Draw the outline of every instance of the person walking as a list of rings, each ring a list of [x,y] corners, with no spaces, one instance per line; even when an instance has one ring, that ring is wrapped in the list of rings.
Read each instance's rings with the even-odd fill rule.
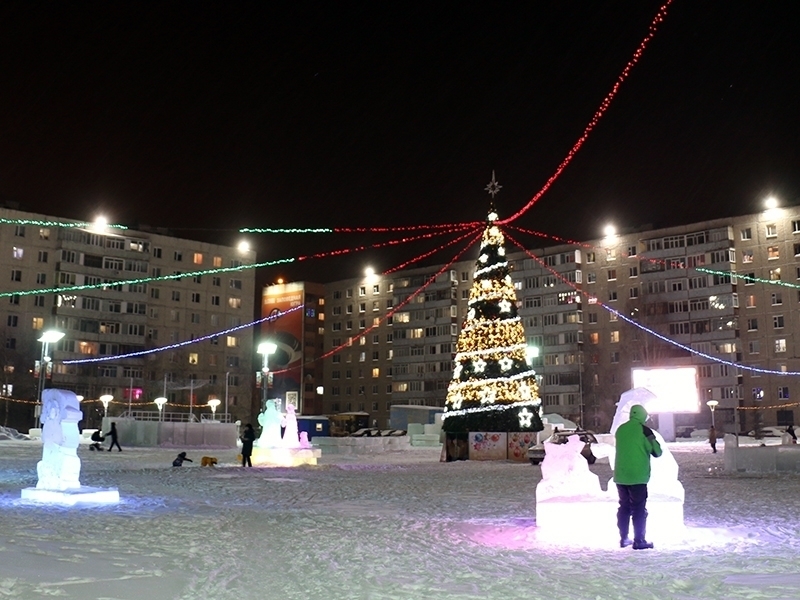
[[[643,424],[649,416],[643,406],[637,404],[631,407],[629,421],[619,426],[615,434],[616,446],[616,455],[614,469],[614,481],[617,487],[619,499],[619,506],[617,516],[617,523],[620,535],[620,548],[632,545],[635,550],[654,548],[654,544],[646,540],[646,518],[647,485],[650,478],[650,457],[660,457],[663,451],[652,430]],[[633,523],[634,535],[633,542],[628,537],[631,519]]]
[[[790,442],[793,444],[797,444],[797,436],[795,432],[795,428],[793,424],[791,424],[786,428],[786,433],[790,436],[792,441]]]
[[[253,444],[256,438],[255,432],[251,424],[247,423],[241,437],[242,445],[242,449],[241,453],[242,457],[242,467],[252,467],[251,459]]]
[[[118,441],[118,433],[116,427],[116,425],[113,421],[111,424],[111,428],[109,432],[105,434],[105,437],[111,437],[111,442],[108,450],[110,453],[116,444],[118,451],[122,451]]]
[[[716,430],[714,425],[711,425],[709,431],[709,442],[713,451],[713,453],[717,453],[716,444],[717,439],[717,435]]]

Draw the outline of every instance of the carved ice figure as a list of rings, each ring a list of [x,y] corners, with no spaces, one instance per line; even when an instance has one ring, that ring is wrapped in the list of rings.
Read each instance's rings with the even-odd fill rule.
[[[287,412],[281,423],[284,428],[283,437],[283,447],[295,449],[301,447],[298,434],[298,426],[295,407],[291,404],[287,404],[286,408]]]
[[[299,433],[299,444],[301,449],[311,449],[312,445],[308,439],[308,433],[304,431]]]
[[[281,431],[281,416],[277,409],[274,400],[267,400],[265,410],[258,415],[258,421],[262,428],[262,432],[259,438],[256,442],[257,447],[276,448],[282,446]]]
[[[598,476],[590,471],[586,460],[581,453],[585,445],[578,435],[569,436],[567,444],[559,444],[548,441],[544,441],[545,451],[545,458],[541,465],[542,479],[536,487],[536,498],[538,502],[553,498],[571,498],[575,501],[600,496],[602,492]]]
[[[80,488],[80,460],[77,455],[80,434],[78,428],[78,423],[83,417],[77,397],[72,391],[53,389],[47,389],[42,392],[42,411],[41,415],[43,448],[42,459],[37,465],[37,489],[56,490],[61,491],[71,489]]]
[[[649,496],[660,495],[678,499],[683,503],[685,496],[685,491],[678,478],[679,468],[675,459],[658,430],[653,430],[654,434],[662,449],[662,454],[659,458],[651,460],[651,476],[648,485],[648,492]],[[657,401],[657,396],[645,388],[635,388],[625,392],[621,395],[613,421],[610,434],[615,434],[618,426],[629,420],[630,409],[633,405],[640,404],[647,410],[649,405]],[[609,457],[609,462],[613,471],[615,460],[615,452],[610,452]],[[610,482],[609,489],[614,488],[613,482]]]

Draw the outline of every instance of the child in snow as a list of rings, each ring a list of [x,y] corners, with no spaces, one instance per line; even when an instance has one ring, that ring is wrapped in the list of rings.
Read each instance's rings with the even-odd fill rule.
[[[187,458],[186,452],[180,452],[172,464],[173,467],[178,467],[182,466],[183,462],[193,462],[191,459]]]

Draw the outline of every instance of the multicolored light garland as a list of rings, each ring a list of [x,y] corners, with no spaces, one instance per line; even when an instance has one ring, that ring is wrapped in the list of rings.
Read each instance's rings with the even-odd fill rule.
[[[241,265],[237,267],[223,267],[204,270],[190,271],[154,277],[146,277],[116,280],[112,282],[23,290],[8,292],[0,292],[0,298],[14,296],[40,295],[73,291],[107,288],[116,286],[173,280],[196,276],[211,275],[229,272],[235,272],[296,262],[310,259],[344,255],[369,249],[402,244],[430,238],[443,233],[435,232],[393,240],[350,248],[317,253],[312,255],[280,259],[258,263]]]

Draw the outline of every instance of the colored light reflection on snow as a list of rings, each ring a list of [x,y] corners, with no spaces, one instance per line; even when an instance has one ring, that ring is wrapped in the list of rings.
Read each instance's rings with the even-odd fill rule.
[[[619,548],[619,541],[613,516],[609,527],[600,523],[594,528],[578,530],[570,526],[574,512],[560,526],[548,531],[537,526],[536,519],[523,517],[500,520],[474,520],[458,524],[453,530],[455,536],[481,546],[506,550],[534,550],[538,553],[556,554],[589,550],[633,553],[630,547],[623,549]],[[647,536],[654,542],[656,550],[674,551],[701,550],[720,547],[736,548],[758,542],[746,530],[696,527],[683,527],[673,531],[660,531]]]

